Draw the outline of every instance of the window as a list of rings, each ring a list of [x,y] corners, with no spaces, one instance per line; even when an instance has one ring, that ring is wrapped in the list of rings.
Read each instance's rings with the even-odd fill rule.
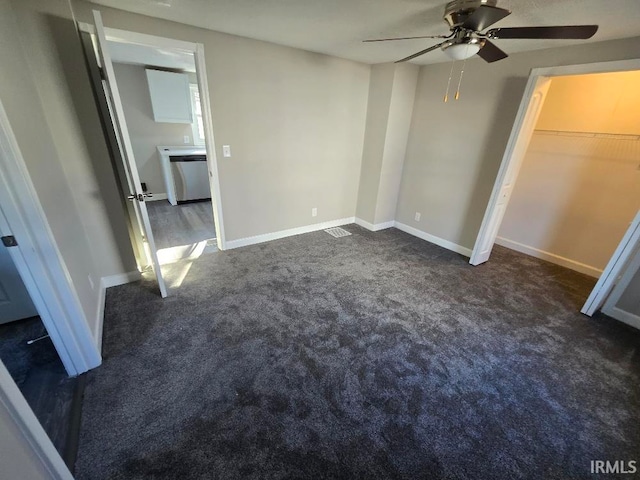
[[[195,145],[205,145],[204,126],[203,127],[202,111],[199,92],[197,84],[190,84],[190,88],[192,108],[194,115],[194,121],[192,124],[193,140]]]

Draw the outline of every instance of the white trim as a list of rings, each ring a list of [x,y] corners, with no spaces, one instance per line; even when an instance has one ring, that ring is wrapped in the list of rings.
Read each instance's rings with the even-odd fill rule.
[[[152,197],[149,197],[144,200],[147,202],[151,202],[164,200],[168,200],[168,196],[167,193],[152,193]]]
[[[94,341],[96,346],[102,355],[102,343],[104,323],[104,317],[106,297],[106,289],[103,285],[102,279],[99,288],[99,297],[97,306],[96,319],[95,324],[96,326],[94,334]]]
[[[0,360],[0,415],[9,417],[21,434],[15,438],[16,443],[21,445],[24,449],[29,451],[40,463],[43,469],[49,474],[49,478],[56,480],[73,480],[71,473],[27,403],[3,363]],[[3,432],[2,435],[8,435],[8,432]]]
[[[106,295],[106,289],[111,287],[133,282],[138,281],[141,277],[140,272],[136,271],[129,272],[102,277],[100,281],[99,292],[99,298],[96,316],[96,330],[94,333],[94,339],[97,347],[101,353],[103,332]]]
[[[97,310],[97,316],[95,336],[95,342],[97,347],[101,353],[102,343],[104,323],[104,318],[106,295],[106,289],[111,287],[133,282],[139,280],[141,276],[140,272],[136,271],[129,272],[102,277],[100,281],[100,285],[99,300]]]
[[[327,229],[355,223],[355,216],[341,219],[289,229],[276,232],[243,238],[236,240],[228,241],[226,245],[227,250],[238,248],[293,236]]]
[[[424,240],[460,254],[469,258],[472,252],[471,249],[461,246],[452,242],[427,233],[405,224],[395,221],[395,228],[414,236]]]
[[[391,221],[383,223],[376,224],[372,224],[360,218],[356,217],[355,219],[355,223],[360,226],[366,229],[374,232],[394,227],[396,222],[395,221]]]
[[[107,288],[137,281],[141,279],[141,274],[137,271],[130,271],[132,272],[121,273],[108,276],[102,277],[101,282],[101,287]]]
[[[607,315],[615,319],[631,326],[635,328],[640,329],[640,316],[631,313],[621,309],[617,307],[614,307],[611,309],[603,312]]]
[[[8,250],[59,355],[69,375],[75,376],[101,364],[101,356],[93,341],[93,337],[72,280],[41,205],[2,103],[0,101],[0,203],[1,207],[0,228],[2,235],[15,235],[19,245]]]
[[[178,40],[152,35],[106,27],[104,29],[107,40],[121,43],[141,45],[176,50],[180,50],[186,53],[193,53],[196,49],[196,43]],[[95,35],[96,31],[95,26],[89,23],[83,22],[77,22],[80,31]]]
[[[616,72],[640,70],[640,59],[627,59],[629,60],[611,61],[583,64],[534,68],[531,72],[531,76],[561,76],[578,75],[600,73]]]
[[[498,236],[496,239],[495,243],[502,246],[528,255],[537,258],[559,265],[595,278],[599,278],[602,274],[603,270],[597,268],[568,258],[532,247],[527,245]]]
[[[213,130],[213,125],[211,107],[211,102],[205,61],[204,44],[197,43],[194,55],[196,66],[196,73],[201,104],[207,156],[212,194],[212,202],[216,235],[216,240],[219,251],[228,248],[225,233],[219,172],[215,140]]]
[[[480,228],[477,235],[469,263],[475,266],[488,261],[501,224],[508,206],[511,195],[543,105],[551,82],[548,77],[536,77],[530,76],[527,83],[505,151]]]

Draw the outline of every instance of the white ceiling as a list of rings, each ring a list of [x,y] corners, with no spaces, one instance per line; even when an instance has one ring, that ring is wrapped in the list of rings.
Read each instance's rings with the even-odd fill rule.
[[[189,72],[195,72],[195,61],[192,54],[178,52],[150,47],[141,45],[120,43],[112,41],[108,41],[109,51],[111,57],[114,62],[138,65],[151,66],[181,70]]]
[[[103,5],[214,30],[289,46],[372,64],[394,61],[434,44],[434,40],[413,40],[364,44],[360,41],[368,38],[447,34],[449,29],[441,17],[447,0],[93,0]],[[495,27],[576,24],[600,24],[599,32],[589,41],[599,41],[640,35],[640,0],[499,0],[498,5],[514,12]],[[567,40],[496,40],[497,44],[508,53],[547,48],[584,42]],[[439,50],[414,60],[418,64],[445,62],[449,59]]]

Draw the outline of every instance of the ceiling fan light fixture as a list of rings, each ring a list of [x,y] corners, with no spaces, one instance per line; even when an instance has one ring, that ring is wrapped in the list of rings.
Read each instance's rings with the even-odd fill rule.
[[[444,52],[447,56],[453,60],[464,60],[469,58],[477,54],[480,50],[482,46],[480,42],[470,42],[466,43],[456,43],[442,46]]]

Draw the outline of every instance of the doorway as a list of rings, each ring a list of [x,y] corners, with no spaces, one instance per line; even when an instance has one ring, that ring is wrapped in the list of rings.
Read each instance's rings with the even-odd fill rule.
[[[176,275],[172,263],[186,259],[190,261],[203,254],[225,248],[225,243],[218,172],[212,128],[208,86],[202,45],[126,31],[104,28],[99,11],[94,11],[94,25],[80,23],[79,27],[96,96],[121,188],[121,193],[129,215],[131,241],[140,271],[154,273],[162,297],[169,295],[163,274],[168,273],[173,279],[169,287],[179,287],[185,274]],[[189,263],[177,269],[188,271]],[[132,105],[141,100],[144,107]]]
[[[495,242],[508,247],[599,278],[582,312],[590,316],[601,307],[620,276],[628,266],[637,241],[638,220],[632,221],[639,207],[637,158],[632,151],[640,144],[637,129],[637,108],[624,111],[632,97],[637,97],[634,90],[622,101],[620,89],[640,68],[638,60],[532,70],[527,86],[470,262],[474,266],[487,261]],[[584,112],[577,118],[568,104],[558,109],[558,98],[580,98],[580,88],[604,82],[606,77],[595,75],[609,73],[620,84],[602,95],[592,95],[578,107]],[[556,87],[554,93],[556,110],[552,113],[553,105],[548,105],[548,112],[540,118],[550,88]],[[560,215],[552,210],[559,205],[565,205]],[[606,195],[609,186],[609,195],[596,201],[599,191]],[[541,235],[541,221],[548,230]],[[559,197],[562,187],[569,185]],[[542,185],[547,189],[536,189]]]
[[[78,444],[82,392],[84,385],[84,377],[70,377],[47,330],[34,301],[9,250],[19,246],[13,236],[4,235],[0,247],[0,361],[5,367],[48,437],[70,470],[73,470]],[[5,224],[6,218],[0,209],[0,225]]]
[[[148,196],[146,200],[148,214],[161,268],[167,265],[217,250],[216,236],[211,187],[209,180],[201,101],[193,55],[145,46],[136,46],[115,42],[108,42],[130,137],[143,190]],[[171,97],[175,97],[175,103],[183,106],[183,112],[159,112]]]

